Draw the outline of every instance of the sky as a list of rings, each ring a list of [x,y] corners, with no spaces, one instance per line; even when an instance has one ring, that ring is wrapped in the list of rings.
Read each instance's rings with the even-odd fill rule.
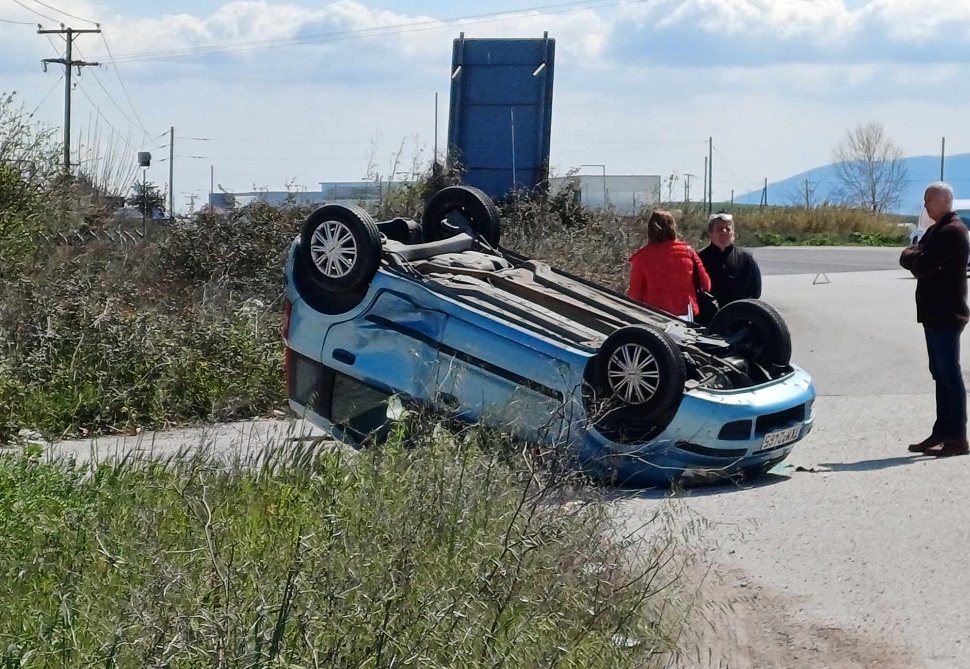
[[[970,53],[970,0],[447,0],[193,0],[0,0],[0,93],[16,92],[16,100],[41,123],[60,129],[63,121],[63,68],[52,64],[45,74],[40,59],[63,57],[64,39],[37,34],[37,26],[91,28],[96,21],[104,33],[76,36],[74,57],[103,63],[75,77],[72,143],[85,155],[132,165],[136,151],[149,150],[154,157],[146,178],[166,188],[169,178],[169,128],[174,127],[176,209],[200,206],[212,184],[228,191],[318,189],[321,181],[360,181],[430,162],[436,134],[442,147],[447,136],[452,41],[462,33],[468,38],[541,37],[545,31],[557,41],[550,168],[557,175],[579,167],[581,173],[644,174],[677,175],[674,192],[682,194],[684,174],[702,175],[709,137],[713,138],[713,194],[716,201],[830,162],[833,150],[850,127],[870,121],[881,123],[906,155],[937,155],[945,135],[947,154],[970,153],[970,88],[966,85]]]

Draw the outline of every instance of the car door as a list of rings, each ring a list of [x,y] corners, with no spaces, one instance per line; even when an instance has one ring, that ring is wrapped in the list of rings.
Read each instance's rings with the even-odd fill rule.
[[[569,368],[560,360],[528,345],[530,334],[520,331],[520,340],[498,333],[485,321],[478,323],[452,315],[448,319],[438,354],[435,404],[467,421],[477,421],[530,440],[552,441],[558,439],[568,421],[567,415],[572,396],[568,389],[578,381],[569,378]]]

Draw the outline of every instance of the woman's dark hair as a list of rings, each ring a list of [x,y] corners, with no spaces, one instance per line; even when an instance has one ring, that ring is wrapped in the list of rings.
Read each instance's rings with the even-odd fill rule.
[[[655,210],[652,214],[647,223],[647,235],[648,243],[656,243],[676,240],[678,232],[675,220],[671,212],[664,210]]]

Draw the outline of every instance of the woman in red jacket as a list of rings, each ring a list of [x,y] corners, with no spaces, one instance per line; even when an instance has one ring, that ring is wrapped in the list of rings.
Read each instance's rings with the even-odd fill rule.
[[[696,252],[689,245],[677,239],[677,226],[672,214],[664,210],[655,210],[647,223],[647,244],[631,256],[630,286],[627,294],[630,298],[679,316],[684,316],[691,312],[696,318],[699,312],[694,279],[694,272],[698,275],[700,287],[707,292],[711,289],[710,279]]]

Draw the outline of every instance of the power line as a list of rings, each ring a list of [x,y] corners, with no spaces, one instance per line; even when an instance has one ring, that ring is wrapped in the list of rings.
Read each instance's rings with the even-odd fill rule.
[[[31,12],[36,15],[51,21],[59,23],[61,22],[59,20],[41,13],[26,5],[20,0],[13,0],[14,3]]]
[[[719,151],[717,147],[713,146],[714,153],[718,155],[723,164],[734,178],[739,181],[742,180],[738,176],[730,166],[727,161]]]
[[[430,19],[404,24],[345,31],[338,31],[300,37],[226,43],[178,49],[126,53],[115,57],[112,62],[134,62],[219,53],[231,53],[323,42],[328,42],[438,29],[454,24],[472,24],[493,21],[516,20],[531,16],[543,16],[611,6],[641,4],[650,0],[581,0],[570,3],[538,6],[510,12],[498,12],[445,19]]]
[[[37,24],[30,22],[25,22],[12,20],[8,19],[0,18],[0,23],[5,23],[17,25],[24,25],[33,26]]]
[[[40,0],[32,0],[37,4],[54,11],[60,14],[85,22],[93,24],[96,26],[100,25],[97,22],[74,15],[45,3]]]
[[[139,119],[137,123],[131,119],[107,89],[95,71],[91,71],[92,75],[99,86],[102,89],[109,100],[121,114],[129,124],[136,128],[141,130],[146,138],[149,134]],[[83,54],[78,48],[78,53],[84,58]]]
[[[335,145],[358,145],[362,143],[358,141],[342,140],[283,140],[259,138],[241,138],[237,139],[227,138],[186,137],[178,136],[177,139],[188,141],[228,143],[260,143],[283,144],[312,144]]]
[[[114,134],[123,141],[129,150],[135,154],[136,150],[125,136],[122,135],[111,123],[91,97],[88,94],[84,87],[79,82],[78,89],[93,107],[98,117],[105,122],[105,123]]]
[[[29,116],[33,117],[34,115],[53,92],[54,90],[63,79],[64,75],[62,74],[55,82],[41,100]]]
[[[273,161],[302,162],[319,162],[320,156],[282,156],[278,157],[262,155],[238,156],[219,156],[197,155],[187,155],[179,154],[175,156],[179,158],[220,161],[250,161],[257,160],[262,162]]]
[[[45,34],[45,37],[51,46],[55,53],[59,53],[58,47],[57,46],[49,34]]]
[[[120,72],[114,60],[113,55],[107,42],[103,32],[102,31],[101,36],[110,60],[109,61],[121,86],[126,98],[137,121],[143,132],[147,135],[148,133],[136,109],[125,85],[121,77]]]

